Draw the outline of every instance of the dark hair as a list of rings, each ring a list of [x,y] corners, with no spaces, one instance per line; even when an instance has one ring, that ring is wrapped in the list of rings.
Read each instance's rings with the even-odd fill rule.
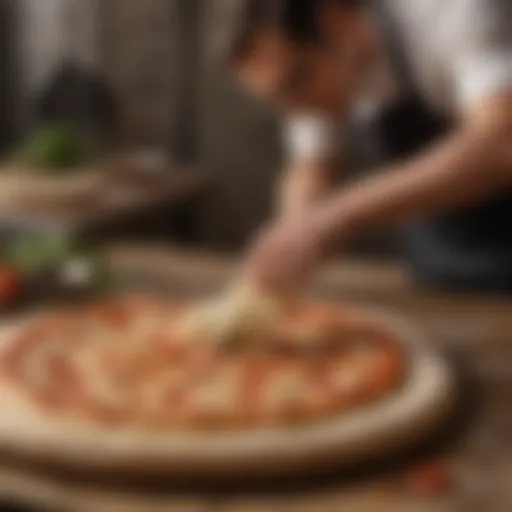
[[[349,8],[360,7],[364,0],[248,0],[238,31],[232,41],[231,50],[231,57],[236,58],[243,56],[248,50],[256,32],[263,28],[276,27],[283,31],[286,37],[297,43],[310,43],[318,41],[321,36],[321,31],[318,18],[318,11],[320,7],[330,4],[340,5]]]

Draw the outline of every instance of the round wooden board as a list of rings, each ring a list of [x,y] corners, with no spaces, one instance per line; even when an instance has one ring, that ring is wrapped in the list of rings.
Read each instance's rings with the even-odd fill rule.
[[[450,367],[442,356],[437,353],[424,335],[398,316],[376,312],[380,320],[395,332],[408,357],[408,374],[405,385],[388,399],[317,424],[302,427],[221,433],[153,433],[131,430],[103,430],[97,427],[52,420],[33,411],[18,411],[7,404],[0,391],[0,451],[37,463],[49,464],[60,469],[127,478],[147,478],[153,476],[167,479],[222,478],[296,474],[324,468],[345,466],[369,457],[387,454],[419,439],[446,418],[456,396],[455,380]],[[12,333],[12,327],[4,330],[4,339]]]

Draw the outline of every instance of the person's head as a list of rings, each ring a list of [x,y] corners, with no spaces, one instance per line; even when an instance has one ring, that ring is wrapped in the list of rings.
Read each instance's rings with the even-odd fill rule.
[[[291,110],[313,108],[333,111],[343,109],[375,47],[373,28],[363,0],[248,0],[243,23],[239,27],[230,50],[230,61],[240,82],[257,96],[271,101],[280,107]]]

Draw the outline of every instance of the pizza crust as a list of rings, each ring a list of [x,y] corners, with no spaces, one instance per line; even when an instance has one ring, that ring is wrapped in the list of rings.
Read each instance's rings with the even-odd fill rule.
[[[447,416],[456,395],[453,376],[447,363],[431,347],[425,337],[399,318],[375,313],[374,317],[392,330],[407,353],[409,366],[406,384],[392,396],[368,406],[307,426],[283,428],[266,428],[225,432],[149,432],[133,428],[109,429],[75,420],[61,420],[44,413],[6,383],[0,381],[0,451],[26,457],[39,462],[53,464],[70,470],[146,477],[150,475],[170,477],[206,476],[212,478],[246,475],[265,475],[302,471],[333,464],[342,465],[350,463],[357,459],[388,452],[422,436]],[[4,329],[1,337],[6,340],[12,336],[12,329]]]

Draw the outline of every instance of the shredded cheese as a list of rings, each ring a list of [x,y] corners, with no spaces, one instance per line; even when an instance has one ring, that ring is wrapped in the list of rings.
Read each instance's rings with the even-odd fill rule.
[[[212,379],[205,382],[195,391],[193,399],[194,406],[199,410],[209,412],[216,412],[225,409],[233,404],[239,385],[240,370],[235,367],[225,369]]]
[[[207,339],[222,345],[234,342],[246,343],[250,341],[266,339],[271,328],[279,317],[279,304],[276,299],[265,296],[246,287],[239,286],[231,289],[210,301],[202,304],[191,311],[180,328],[179,335],[187,340],[196,340]]]
[[[309,384],[302,374],[298,371],[293,370],[280,375],[269,381],[267,390],[265,403],[273,410],[277,410],[282,407],[286,407],[295,404],[299,400],[305,397],[309,394],[310,390]]]

